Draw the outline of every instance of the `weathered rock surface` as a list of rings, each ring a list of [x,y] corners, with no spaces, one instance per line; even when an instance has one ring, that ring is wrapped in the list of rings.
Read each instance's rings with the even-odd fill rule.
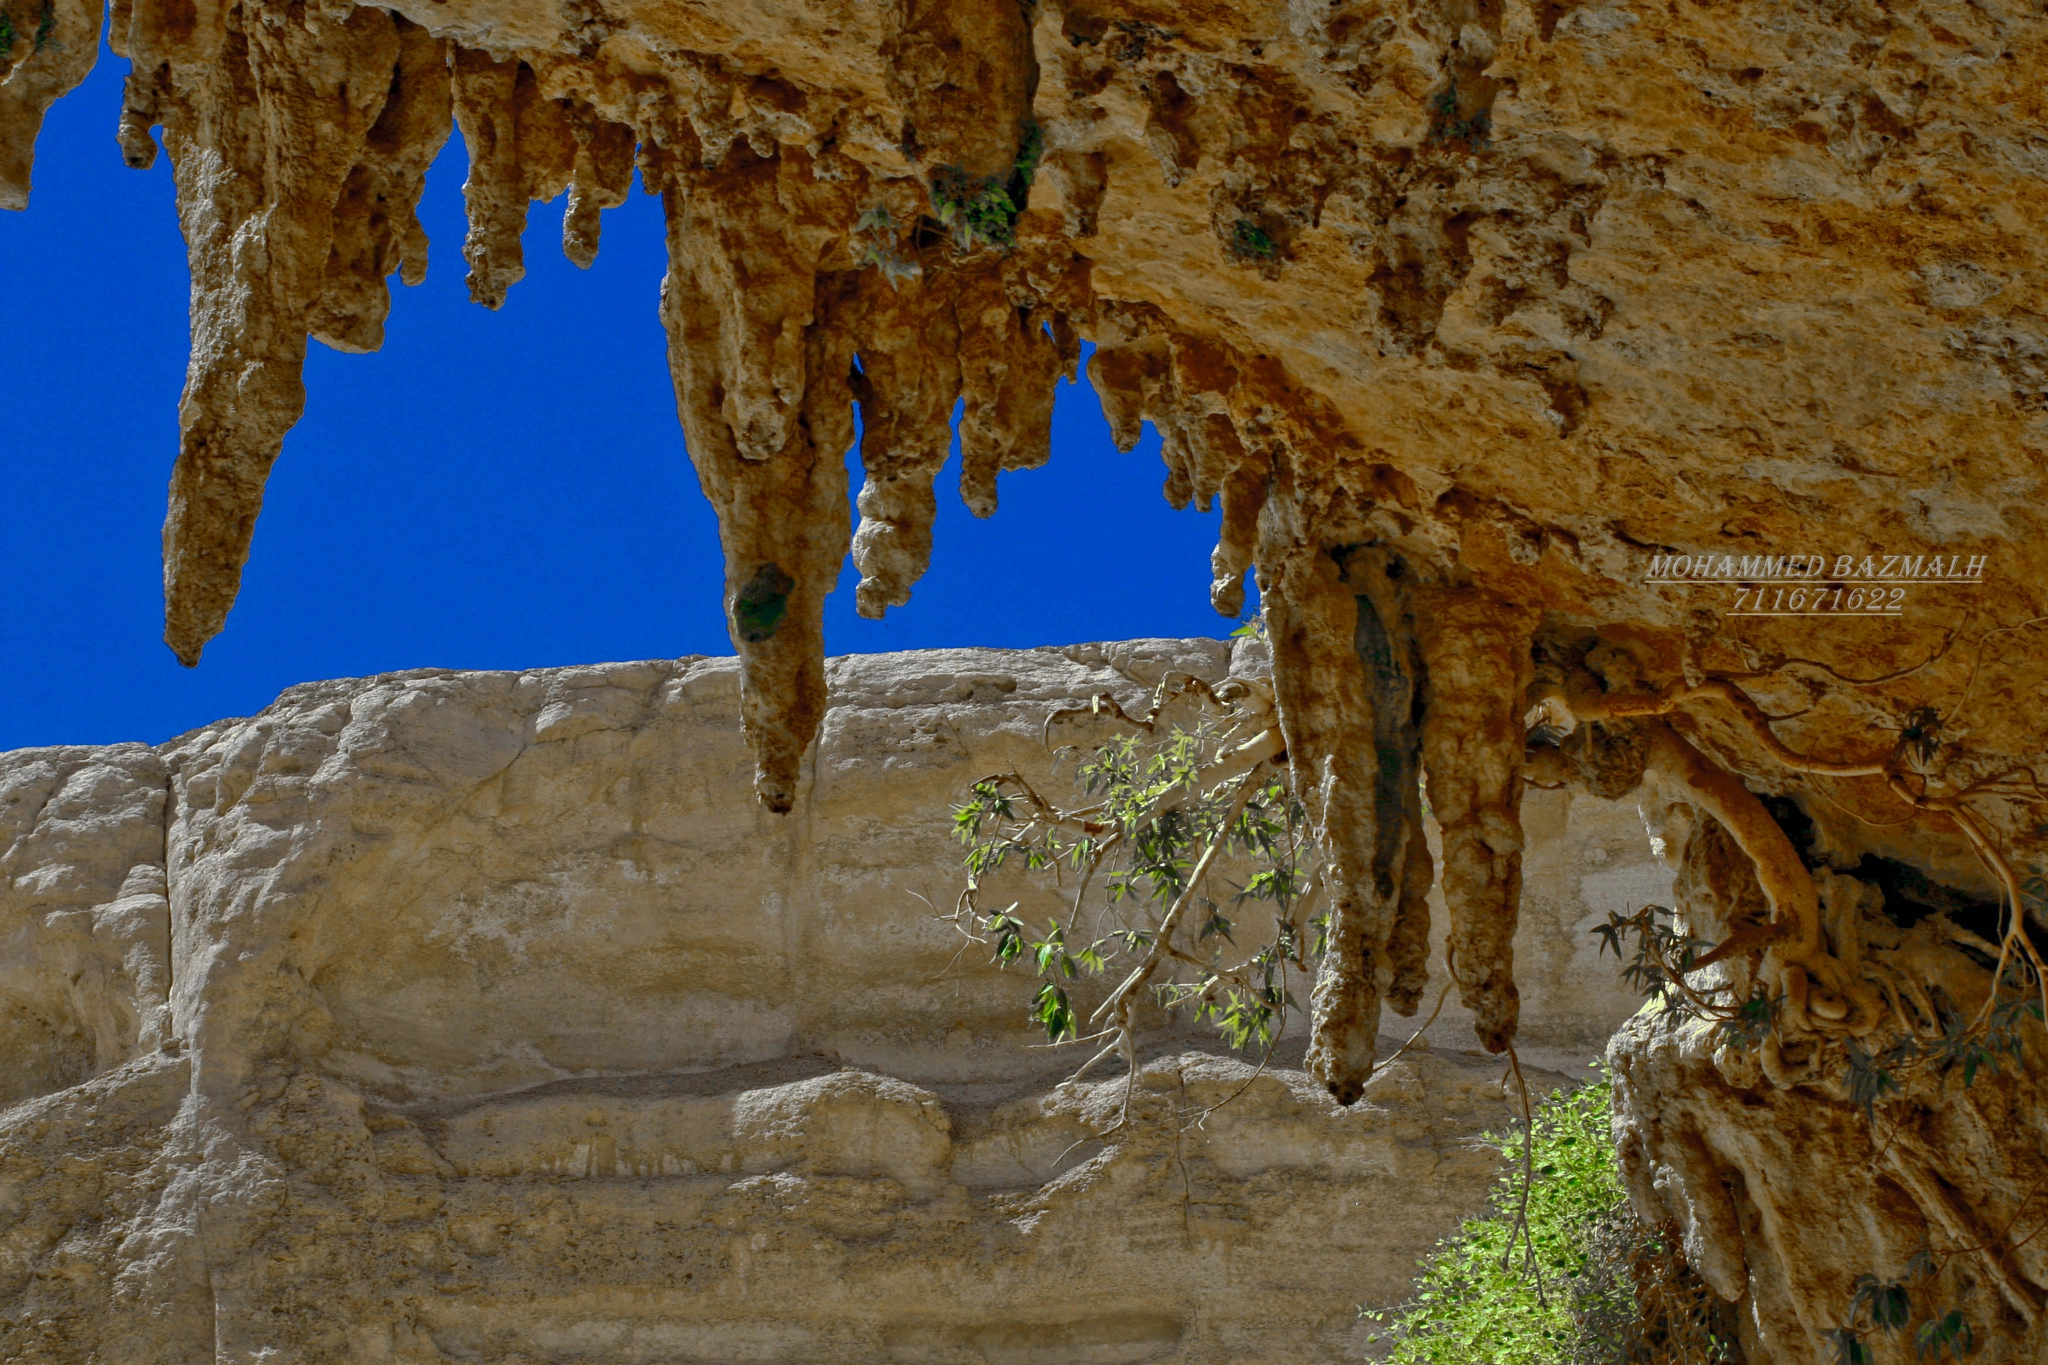
[[[1052,706],[1106,689],[1133,704],[1170,668],[1220,676],[1230,650],[1212,641],[1146,641],[1017,652],[963,650],[831,660],[824,731],[787,820],[746,801],[735,659],[695,659],[509,674],[427,672],[298,686],[258,717],[217,723],[162,746],[26,750],[0,757],[0,1009],[6,1109],[0,1113],[0,1359],[42,1362],[859,1362],[1225,1361],[1284,1347],[1290,1361],[1354,1359],[1365,1349],[1353,1305],[1398,1298],[1420,1251],[1481,1203],[1494,1166],[1477,1134],[1508,1121],[1498,1061],[1473,1051],[1458,1006],[1342,1110],[1301,1070],[1299,1042],[1262,1071],[1164,1020],[1139,1064],[1130,1127],[1111,1135],[1125,1078],[1059,1085],[1078,1054],[1027,1049],[1025,977],[997,972],[928,909],[958,886],[946,805],[992,767],[1047,768],[1041,729]],[[1536,792],[1519,952],[1531,1055],[1575,1071],[1636,1003],[1608,971],[1588,977],[1589,922],[1669,888],[1631,806]]]
[[[1373,793],[1363,743],[1391,745],[1443,790],[1458,989],[1489,1049],[1508,1046],[1520,1019],[1510,961],[1520,855],[1521,729],[1532,683],[1662,698],[1700,774],[1915,822],[1922,867],[1968,850],[1943,803],[1973,792],[1970,821],[2013,862],[2048,855],[2048,825],[1987,781],[2048,751],[2037,694],[2048,667],[2041,518],[2048,174],[2039,134],[2048,19],[2018,0],[1974,6],[1409,0],[1150,6],[1142,0],[947,0],[874,6],[438,0],[387,7],[276,0],[123,3],[106,31],[132,65],[120,135],[136,165],[170,152],[194,278],[194,343],[164,537],[168,643],[189,663],[224,622],[243,572],[265,479],[300,408],[306,338],[353,350],[378,345],[391,274],[417,280],[427,257],[413,205],[452,121],[468,146],[471,292],[496,307],[519,277],[528,203],[569,194],[564,247],[587,262],[634,168],[668,213],[670,268],[661,299],[682,428],[719,522],[755,788],[769,809],[789,810],[824,713],[822,600],[850,551],[868,613],[902,603],[928,559],[936,477],[958,405],[965,500],[992,513],[999,473],[1046,461],[1051,387],[1095,343],[1088,367],[1120,444],[1160,429],[1172,502],[1223,503],[1213,597],[1235,614],[1252,570],[1272,621],[1279,717],[1299,786],[1329,857],[1335,953],[1317,993],[1316,1074],[1341,1097],[1369,1071],[1383,1000],[1405,1011],[1423,859],[1417,811]],[[87,0],[10,18],[0,68],[0,202],[26,202],[29,151],[44,108],[83,75],[100,12]],[[1772,973],[1837,984],[1801,887],[1789,884]],[[1798,614],[1722,614],[1796,553],[1823,567],[1789,585]],[[1646,583],[1648,560],[1678,551],[1714,582]],[[1762,707],[1737,725],[1702,682],[1737,684]],[[864,479],[855,528],[844,473],[859,408]],[[1824,783],[1785,752],[1844,768]],[[1934,741],[1907,773],[1908,733]]]
[[[1234,615],[1253,572],[1270,625],[1278,727],[1329,867],[1331,953],[1316,988],[1310,1070],[1340,1100],[1363,1093],[1387,1006],[1413,1007],[1427,836],[1409,772],[1442,794],[1442,883],[1460,999],[1486,1048],[1507,1049],[1522,1025],[1514,940],[1530,773],[1619,795],[1651,772],[1740,845],[1764,900],[1751,985],[1785,1004],[1777,1042],[1828,1059],[1880,1026],[1883,996],[1843,941],[1777,812],[1845,820],[1842,849],[1886,856],[2048,931],[2048,838],[2041,756],[2048,753],[2048,544],[2039,503],[2048,450],[2048,16],[2029,1],[1466,0],[909,2],[410,0],[388,7],[289,0],[117,0],[106,31],[131,64],[120,140],[134,164],[170,152],[195,283],[194,342],[165,536],[167,641],[189,662],[221,626],[241,580],[265,478],[299,410],[305,339],[374,347],[392,273],[418,278],[420,173],[454,123],[470,151],[468,262],[473,296],[495,307],[518,278],[527,204],[569,193],[565,248],[587,261],[634,165],[668,215],[670,268],[661,300],[681,425],[720,524],[751,779],[766,808],[797,811],[829,713],[821,601],[851,551],[864,612],[901,603],[928,559],[936,477],[957,403],[967,504],[993,512],[999,474],[1046,460],[1050,386],[1094,342],[1088,368],[1121,445],[1159,429],[1173,503],[1222,504],[1212,597]],[[26,202],[31,142],[45,108],[83,76],[101,14],[92,0],[53,0],[33,19],[10,12],[0,64],[0,205]],[[263,905],[255,873],[197,860],[231,904]],[[720,924],[736,962],[775,937],[770,920]],[[863,477],[855,526],[844,473],[859,407]],[[1574,748],[1523,747],[1535,705]],[[269,1000],[266,1027],[289,1035],[304,1001]],[[146,952],[110,920],[102,958]],[[1677,556],[1687,581],[1645,581],[1652,558]]]
[[[1884,1015],[1859,1035],[1835,1038],[1783,1031],[1745,1042],[1708,1020],[1647,1010],[1629,1021],[1611,1043],[1619,1164],[1641,1215],[1680,1234],[1686,1260],[1736,1311],[1747,1360],[1782,1361],[1834,1358],[1844,1349],[1833,1334],[1853,1329],[1877,1365],[1905,1365],[1956,1349],[1986,1362],[2034,1363],[2047,1348],[2048,1108],[2040,1082],[2047,1051],[2035,1022],[1972,1052],[1965,1024],[1983,1009],[1997,954],[1996,911],[1880,861],[1853,856],[1851,833],[1837,826],[1810,847],[1831,950],[1885,997]],[[1694,936],[1719,943],[1764,921],[1765,899],[1751,866],[1719,825],[1704,822],[1670,845],[1677,901]],[[1743,999],[1755,981],[1756,959],[1737,956],[1692,975],[1696,985],[1727,981]],[[1880,1325],[1861,1282],[1899,1286],[1901,1319]],[[1947,1320],[1967,1329],[1948,1345],[1921,1335]],[[2003,998],[2016,1007],[2038,996],[2009,984]]]

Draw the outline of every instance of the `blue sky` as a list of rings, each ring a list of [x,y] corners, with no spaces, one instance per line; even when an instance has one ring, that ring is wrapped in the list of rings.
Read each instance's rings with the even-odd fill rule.
[[[197,670],[182,670],[161,642],[160,532],[188,342],[186,268],[166,156],[148,173],[124,168],[114,139],[124,62],[105,53],[92,79],[53,110],[40,138],[30,211],[0,214],[0,259],[9,262],[0,322],[0,371],[10,383],[0,434],[6,604],[0,615],[0,749],[55,743],[161,740],[218,717],[252,713],[293,682],[417,667],[512,668],[732,651],[722,622],[715,520],[696,483],[676,419],[655,300],[664,265],[658,202],[640,193],[605,217],[603,249],[592,271],[578,271],[559,251],[562,203],[533,206],[526,243],[528,274],[499,314],[468,302],[461,259],[464,152],[456,135],[430,175],[422,216],[433,243],[429,280],[416,290],[397,284],[383,352],[349,357],[313,343],[307,367],[308,408],[275,469],[237,607]],[[1150,635],[1222,635],[1231,628],[1207,606],[1207,562],[1217,518],[1166,506],[1155,433],[1130,455],[1117,452],[1087,382],[1060,390],[1050,466],[1003,476],[998,515],[978,522],[953,497],[958,461],[944,473],[934,564],[910,603],[875,623],[854,614],[851,566],[827,606],[827,646],[833,654],[952,645],[1017,646]]]

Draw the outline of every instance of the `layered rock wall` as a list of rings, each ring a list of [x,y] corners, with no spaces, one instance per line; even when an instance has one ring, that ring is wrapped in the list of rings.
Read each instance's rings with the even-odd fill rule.
[[[512,674],[419,673],[299,686],[257,718],[217,723],[161,746],[26,750],[0,758],[0,932],[5,932],[0,1358],[41,1362],[778,1362],[1222,1361],[1284,1343],[1295,1361],[1354,1359],[1365,1349],[1353,1306],[1398,1298],[1420,1252],[1481,1204],[1495,1168],[1478,1134],[1509,1121],[1498,1062],[1474,1051],[1454,999],[1432,1033],[1342,1110],[1302,1071],[1299,1039],[1262,1069],[1155,1015],[1135,1082],[1131,1125],[1111,1135],[1127,1083],[1117,1072],[1062,1086],[1079,1054],[1029,1049],[1024,975],[1000,973],[931,911],[959,886],[946,808],[989,769],[1047,770],[1042,731],[1051,708],[1105,689],[1133,705],[1171,668],[1220,677],[1231,651],[1211,641],[1144,641],[1024,652],[954,651],[831,660],[823,737],[787,820],[742,799],[749,757],[734,713],[739,664],[710,658]],[[1631,806],[1535,793],[1520,951],[1532,1053],[1576,1073],[1635,1002],[1608,971],[1588,977],[1589,923],[1668,887]]]

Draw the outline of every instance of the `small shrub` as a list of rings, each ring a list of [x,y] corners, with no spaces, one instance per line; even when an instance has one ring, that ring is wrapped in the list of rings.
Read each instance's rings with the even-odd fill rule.
[[[865,211],[856,222],[852,237],[856,257],[863,265],[878,269],[894,290],[922,274],[921,266],[898,249],[895,227],[887,206],[878,204]]]
[[[1507,1158],[1487,1217],[1467,1221],[1459,1233],[1438,1243],[1408,1301],[1382,1312],[1365,1312],[1393,1340],[1393,1365],[1721,1365],[1739,1359],[1719,1303],[1676,1254],[1671,1239],[1644,1227],[1628,1208],[1610,1137],[1612,1085],[1604,1080],[1548,1097],[1535,1108],[1532,1188],[1528,1191],[1526,1242],[1515,1217],[1522,1198],[1523,1134],[1493,1138]]]

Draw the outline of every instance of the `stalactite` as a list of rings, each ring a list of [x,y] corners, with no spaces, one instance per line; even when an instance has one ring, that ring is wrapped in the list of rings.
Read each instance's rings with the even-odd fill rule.
[[[812,326],[817,314],[816,263],[831,234],[823,222],[850,222],[852,214],[822,202],[845,194],[814,179],[800,150],[764,159],[737,142],[717,169],[677,168],[663,185],[670,260],[662,301],[679,412],[703,489],[717,511],[725,556],[728,621],[742,661],[744,725],[756,762],[756,791],[768,809],[786,813],[796,800],[801,759],[816,731],[824,707],[822,608],[851,542],[843,454],[852,445],[852,340],[840,329]]]
[[[1488,1051],[1502,1052],[1516,1035],[1520,1000],[1513,978],[1513,941],[1518,916],[1523,842],[1519,815],[1525,733],[1520,719],[1530,672],[1530,638],[1536,614],[1464,585],[1422,588],[1416,595],[1417,636],[1427,671],[1427,702],[1422,729],[1423,756],[1432,808],[1441,830],[1443,861],[1439,874],[1450,919],[1449,960],[1463,1003],[1475,1014],[1475,1031]]]
[[[1170,371],[1170,353],[1164,338],[1142,335],[1128,339],[1101,337],[1089,362],[1088,375],[1101,403],[1114,446],[1125,453],[1135,448],[1141,437],[1144,420],[1162,421],[1164,406],[1155,400]],[[1171,474],[1168,497],[1173,500]]]
[[[1429,984],[1428,965],[1432,919],[1429,894],[1436,882],[1436,868],[1427,844],[1419,783],[1409,783],[1403,790],[1402,826],[1407,830],[1394,930],[1390,938],[1388,954],[1391,977],[1386,1000],[1396,1013],[1405,1017],[1415,1015]]]
[[[450,135],[451,101],[448,45],[401,16],[394,16],[399,44],[388,100],[367,137],[367,156],[351,170],[334,215],[334,239],[327,264],[326,285],[308,320],[311,335],[339,351],[368,352],[380,349],[390,302],[387,278],[396,272],[410,286],[425,281],[429,240],[416,214],[427,171]]]
[[[903,605],[929,563],[937,504],[933,484],[948,456],[952,439],[952,415],[960,393],[959,328],[953,308],[932,306],[943,286],[924,278],[876,293],[872,280],[854,279],[868,284],[870,296],[861,312],[860,367],[852,382],[861,412],[860,454],[865,476],[857,504],[861,522],[853,541],[853,558],[862,575],[857,591],[857,608],[862,616],[879,619],[887,608]]]
[[[571,109],[570,120],[575,146],[568,207],[564,221],[564,253],[574,263],[585,270],[593,264],[599,251],[602,211],[624,203],[631,186],[637,140],[632,128],[602,119],[584,107]]]
[[[1134,449],[1146,419],[1160,432],[1162,458],[1168,469],[1164,493],[1171,506],[1206,511],[1220,497],[1223,515],[1217,547],[1212,557],[1211,603],[1221,615],[1235,619],[1244,609],[1245,574],[1252,565],[1259,521],[1273,472],[1272,437],[1247,433],[1232,406],[1241,379],[1229,349],[1222,345],[1174,333],[1155,335],[1140,329],[1136,335],[1116,335],[1099,345],[1090,362],[1090,378],[1102,402],[1118,450]]]
[[[121,31],[126,44],[116,43],[116,50],[131,58],[138,69],[169,68],[181,85],[191,81],[220,59],[238,16],[245,31],[258,10],[256,6],[241,7],[233,0],[132,0],[113,9],[114,26]],[[125,26],[119,23],[124,12],[130,16]],[[274,13],[289,13],[282,5]]]
[[[509,289],[525,275],[521,240],[530,201],[555,199],[568,186],[576,163],[578,146],[562,102],[542,96],[533,69],[518,60],[498,60],[484,52],[462,49],[455,54],[452,107],[470,156],[470,172],[464,188],[470,226],[463,253],[470,266],[469,287],[473,300],[495,310],[503,305]]]
[[[1050,320],[1040,313],[1019,308],[1005,296],[984,299],[977,309],[963,303],[961,368],[964,404],[960,434],[962,453],[961,496],[970,510],[978,517],[992,516],[997,506],[996,477],[1002,471],[1039,467],[1049,458],[1054,382],[1065,365],[1059,346],[1047,330]]]
[[[395,20],[383,10],[357,9],[338,25],[294,9],[266,19],[238,9],[216,60],[172,84],[162,110],[193,278],[193,348],[181,413],[182,439],[164,531],[166,641],[188,666],[221,627],[236,594],[270,467],[304,405],[302,368],[311,311],[328,290],[337,202],[387,101],[402,48]]]
[[[1427,986],[1432,866],[1423,830],[1420,784],[1426,680],[1416,643],[1413,567],[1387,547],[1326,552],[1307,526],[1331,518],[1315,494],[1275,482],[1288,444],[1282,437],[1236,414],[1271,410],[1266,394],[1250,388],[1227,347],[1149,328],[1148,319],[1117,318],[1122,333],[1098,348],[1089,369],[1120,448],[1135,446],[1143,420],[1158,427],[1168,471],[1166,497],[1177,505],[1223,500],[1223,523],[1213,563],[1212,603],[1227,616],[1243,611],[1244,575],[1256,556],[1273,655],[1276,686],[1296,780],[1330,862],[1326,876],[1333,900],[1329,947],[1315,990],[1309,1067],[1343,1104],[1354,1101],[1372,1070],[1383,978],[1386,1001],[1403,1015],[1415,1012]],[[1479,993],[1513,997],[1507,963],[1498,963]],[[1475,958],[1499,956],[1467,921]],[[1511,678],[1497,708],[1511,714],[1515,695]],[[1511,938],[1513,888],[1505,910]]]
[[[1267,503],[1260,536],[1258,571],[1266,609],[1278,709],[1298,794],[1306,807],[1323,850],[1329,909],[1328,948],[1314,988],[1307,1068],[1342,1105],[1357,1101],[1374,1064],[1380,1007],[1379,979],[1398,906],[1399,884],[1382,887],[1373,874],[1379,838],[1376,784],[1378,763],[1373,682],[1359,653],[1360,604],[1336,563],[1313,536],[1310,517],[1291,487],[1281,487]]]
[[[1212,424],[1221,427],[1214,439],[1225,449],[1228,468],[1220,493],[1222,512],[1217,545],[1212,555],[1211,604],[1221,615],[1235,620],[1244,610],[1245,575],[1253,561],[1259,520],[1271,481],[1273,465],[1271,454],[1262,442],[1248,445],[1239,440],[1235,426],[1226,418],[1211,418]]]
[[[1370,871],[1373,895],[1394,908],[1386,952],[1388,1002],[1402,1015],[1413,1014],[1427,984],[1430,926],[1429,888],[1433,876],[1421,817],[1422,713],[1427,688],[1421,659],[1415,647],[1415,623],[1411,602],[1414,570],[1398,553],[1372,546],[1344,556],[1345,581],[1358,596],[1356,649],[1365,666],[1372,702],[1374,848]]]

